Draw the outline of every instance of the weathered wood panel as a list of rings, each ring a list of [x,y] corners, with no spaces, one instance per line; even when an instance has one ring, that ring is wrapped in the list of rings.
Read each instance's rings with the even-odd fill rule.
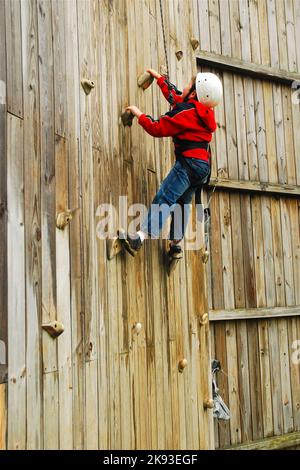
[[[24,120],[24,182],[25,254],[26,304],[26,393],[31,399],[27,401],[27,416],[26,420],[27,436],[27,449],[38,449],[42,447],[42,402],[41,389],[42,385],[41,370],[42,365],[40,352],[41,348],[41,255],[41,189],[40,174],[41,170],[40,159],[40,135],[37,131],[40,125],[39,108],[38,51],[37,2],[33,0],[21,3],[22,35],[22,49]]]
[[[7,384],[1,383],[0,386],[0,450],[5,450],[6,448],[6,443],[7,421]]]
[[[155,118],[169,110],[155,83],[147,90],[138,89],[137,78],[148,66],[157,69],[166,62],[164,50],[159,0],[130,0],[115,2],[104,0],[9,0],[0,2],[0,61],[8,66],[0,69],[0,152],[4,156],[0,184],[0,219],[1,253],[8,255],[8,277],[5,256],[0,257],[1,304],[0,339],[5,338],[6,296],[9,315],[9,341],[17,347],[9,350],[7,438],[0,424],[0,441],[9,448],[165,449],[214,448],[213,426],[218,448],[299,429],[299,371],[290,358],[290,344],[299,337],[299,263],[300,105],[292,101],[291,81],[300,75],[299,36],[300,14],[299,1],[251,0],[164,0],[162,4],[171,81],[182,88],[197,70],[197,56],[202,57],[202,69],[217,71],[224,85],[224,100],[216,110],[218,130],[213,142],[212,184],[219,184],[211,200],[210,258],[206,273],[199,252],[187,250],[178,270],[168,279],[164,263],[165,240],[146,240],[143,251],[134,259],[124,254],[108,262],[105,241],[97,238],[100,203],[111,203],[118,211],[120,194],[128,197],[127,203],[149,203],[174,160],[170,139],[151,139],[134,120],[133,127],[124,128],[119,118],[126,105],[135,104]],[[212,411],[203,409],[203,402],[211,393],[210,354],[220,360],[224,371],[217,376],[221,395],[232,411],[231,421],[213,423]],[[40,329],[42,324],[56,319],[64,323],[65,331],[56,341]],[[212,326],[212,344],[210,348],[209,325],[200,325],[199,316],[209,310],[223,319]],[[56,213],[71,208],[73,217],[64,231],[56,228]],[[134,218],[125,211],[120,218],[116,211],[109,228],[113,230]],[[82,79],[92,79],[96,85],[87,96],[80,83]],[[6,421],[4,393],[1,385],[0,422]],[[189,363],[181,375],[178,371],[178,362],[185,357]],[[192,51],[190,37],[199,37],[200,49]],[[140,322],[143,328],[137,336],[134,323]],[[175,54],[179,49],[184,53],[180,61]]]
[[[8,65],[7,72],[7,108],[9,112],[21,118],[23,117],[23,79],[22,70],[21,27],[21,0],[5,0],[5,14],[1,19],[5,19],[6,27],[6,60]],[[3,64],[4,60],[0,62]]]
[[[7,180],[8,202],[7,208],[8,214],[8,320],[8,344],[14,344],[15,348],[8,348],[8,410],[12,410],[8,414],[8,449],[26,449],[26,443],[26,325],[26,311],[25,294],[26,290],[25,279],[25,246],[24,175],[23,152],[23,121],[16,117],[9,115],[7,130]],[[19,256],[15,256],[16,245],[19,251]],[[18,286],[17,290],[13,286]]]
[[[5,17],[5,4],[2,0],[0,3],[0,61],[1,65],[0,72],[0,150],[2,170],[0,174],[0,262],[0,348],[1,352],[0,365],[0,383],[7,382],[7,320],[8,322],[7,313],[7,181],[6,177],[7,171],[7,156],[6,152],[7,130],[6,124],[7,118],[7,98],[6,53]]]

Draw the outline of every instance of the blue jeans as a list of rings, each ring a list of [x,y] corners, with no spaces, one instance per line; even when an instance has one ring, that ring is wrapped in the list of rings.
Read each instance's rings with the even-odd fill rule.
[[[190,182],[188,171],[178,159],[176,162],[162,183],[141,226],[141,230],[148,234],[153,238],[158,238],[160,232],[170,214],[172,215],[169,240],[182,240],[188,223],[191,201],[196,189]],[[205,181],[209,173],[210,168],[207,162],[194,158],[186,158],[187,162],[197,177],[197,181],[200,184]]]

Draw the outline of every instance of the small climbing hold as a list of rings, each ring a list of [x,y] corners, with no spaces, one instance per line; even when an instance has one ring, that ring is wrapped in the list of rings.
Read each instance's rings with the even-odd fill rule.
[[[139,335],[140,331],[141,333],[142,328],[142,324],[140,322],[136,322],[133,326],[133,328],[132,328],[134,333],[138,335]]]
[[[69,223],[72,220],[73,216],[72,211],[68,209],[68,210],[65,211],[57,214],[56,223],[56,227],[61,230],[63,230]]]
[[[201,315],[200,320],[199,320],[201,325],[206,325],[208,322],[208,313],[203,313],[205,314]]]
[[[139,87],[143,88],[144,90],[148,88],[152,83],[154,79],[153,74],[152,76],[149,72],[145,72],[140,76],[139,77],[137,82]]]
[[[107,238],[106,242],[107,250],[107,256],[108,260],[111,260],[118,254],[122,251],[122,246],[120,241],[118,237],[114,236],[115,237],[111,237]]]
[[[122,122],[124,126],[128,126],[131,127],[132,125],[133,120],[135,116],[134,115],[134,114],[129,111],[126,111],[122,113],[121,118]]]
[[[202,254],[202,261],[205,265],[206,264],[209,258],[209,252],[208,250],[204,250]]]
[[[211,398],[209,398],[205,400],[204,401],[203,405],[205,409],[213,409],[214,407],[214,400]]]
[[[51,337],[55,338],[62,334],[64,330],[64,325],[61,323],[57,321],[53,321],[47,324],[43,324],[42,327]]]
[[[176,56],[178,61],[180,61],[182,59],[183,55],[183,51],[179,50],[178,51],[177,50],[175,54]]]
[[[181,374],[185,368],[186,367],[188,363],[186,359],[184,358],[185,359],[181,359],[178,364],[178,370]]]
[[[83,88],[87,96],[95,86],[95,83],[92,81],[88,79],[82,79],[81,82],[81,84]]]
[[[199,41],[198,39],[193,37],[193,38],[190,39],[190,42],[194,51],[195,50],[199,47]]]

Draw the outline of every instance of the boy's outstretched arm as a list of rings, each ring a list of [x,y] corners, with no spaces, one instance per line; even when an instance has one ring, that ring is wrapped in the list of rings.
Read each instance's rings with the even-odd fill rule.
[[[174,136],[180,132],[186,125],[185,116],[184,116],[186,109],[180,109],[184,106],[180,104],[175,108],[159,118],[160,119],[155,120],[149,115],[144,114],[138,107],[134,106],[127,106],[126,111],[130,112],[135,115],[138,119],[139,124],[142,126],[147,133],[154,137],[165,137]]]
[[[182,92],[174,85],[164,76],[152,69],[147,69],[147,73],[148,71],[157,81],[157,83],[167,101],[173,106],[178,103],[182,102]]]

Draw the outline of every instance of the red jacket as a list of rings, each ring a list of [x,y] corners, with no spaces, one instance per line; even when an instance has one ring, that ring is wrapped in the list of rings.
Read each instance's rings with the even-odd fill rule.
[[[211,141],[213,132],[215,131],[217,126],[215,121],[213,109],[206,107],[201,103],[193,99],[184,102],[181,97],[182,93],[164,77],[161,77],[156,81],[165,97],[172,106],[173,109],[155,121],[151,116],[144,114],[141,115],[138,121],[141,126],[151,135],[155,137],[167,137],[172,136],[175,146],[175,152],[177,156],[180,155],[187,157],[193,157],[208,161],[209,157],[208,151],[203,148],[199,148],[199,142],[203,142],[200,146]]]

